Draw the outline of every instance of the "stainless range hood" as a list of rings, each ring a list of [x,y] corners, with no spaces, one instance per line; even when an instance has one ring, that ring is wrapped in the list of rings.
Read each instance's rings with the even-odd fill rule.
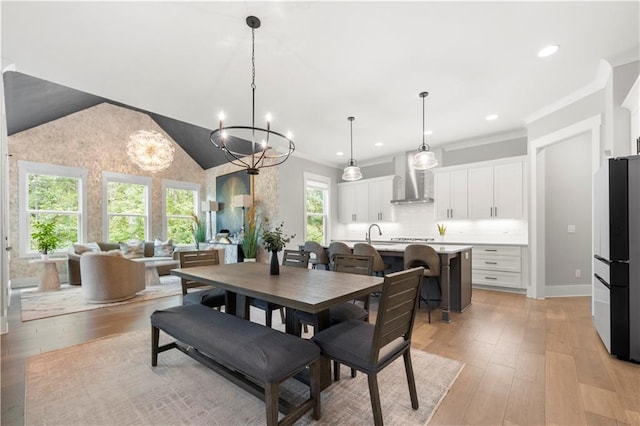
[[[390,201],[393,204],[433,203],[433,172],[429,170],[424,171],[420,170],[416,170],[412,167],[411,160],[415,151],[410,151],[406,153],[404,160],[400,159],[396,163],[396,168],[397,174],[403,176],[404,188],[399,188],[398,194],[401,198]],[[404,189],[404,196],[402,196],[402,189]]]

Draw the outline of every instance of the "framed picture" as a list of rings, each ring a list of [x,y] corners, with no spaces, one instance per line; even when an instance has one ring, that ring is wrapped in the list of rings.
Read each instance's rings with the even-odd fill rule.
[[[237,208],[233,206],[233,196],[245,194],[251,195],[251,178],[245,170],[239,170],[239,171],[216,177],[216,200],[220,205],[220,209],[216,214],[216,229],[218,233],[223,229],[227,229],[232,236],[240,233],[242,226],[243,215],[242,208]]]

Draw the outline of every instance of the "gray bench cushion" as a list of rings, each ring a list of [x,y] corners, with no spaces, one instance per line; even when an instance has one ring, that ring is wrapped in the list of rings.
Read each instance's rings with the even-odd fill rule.
[[[186,345],[192,346],[213,359],[248,376],[266,383],[278,382],[300,370],[320,358],[320,349],[312,342],[259,325],[229,314],[214,310],[202,305],[183,305],[167,309],[155,311],[151,316],[152,325],[164,331]]]
[[[330,315],[330,326],[333,326],[345,321],[352,320],[358,320],[363,321],[368,318],[368,311],[354,303],[350,302],[344,302],[333,306],[329,309]],[[296,311],[296,315],[299,320],[312,324],[315,324],[315,314],[300,311]]]

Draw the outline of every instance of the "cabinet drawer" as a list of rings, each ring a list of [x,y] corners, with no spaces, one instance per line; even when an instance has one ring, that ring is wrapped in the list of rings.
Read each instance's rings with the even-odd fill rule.
[[[474,260],[475,256],[487,254],[488,255],[513,256],[521,257],[521,250],[519,246],[506,246],[475,245],[473,248]]]
[[[515,272],[521,272],[521,258],[518,256],[496,256],[481,254],[474,254],[473,263],[473,269],[488,270]]]
[[[517,288],[522,288],[521,276],[520,273],[494,271],[485,271],[474,269],[472,272],[472,284],[478,284],[495,286]]]

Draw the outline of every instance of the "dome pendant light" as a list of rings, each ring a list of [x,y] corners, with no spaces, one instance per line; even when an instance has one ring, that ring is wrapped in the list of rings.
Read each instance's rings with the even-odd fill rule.
[[[423,99],[423,117],[422,140],[422,145],[419,146],[418,151],[413,157],[412,165],[414,169],[419,170],[427,170],[437,166],[438,164],[437,160],[434,153],[430,151],[430,147],[425,141],[425,99],[428,95],[428,92],[422,92],[418,95]]]
[[[355,181],[361,179],[363,177],[359,167],[357,167],[357,163],[353,158],[353,122],[355,119],[355,117],[347,117],[350,122],[351,132],[351,155],[343,174],[341,178],[345,181]]]

